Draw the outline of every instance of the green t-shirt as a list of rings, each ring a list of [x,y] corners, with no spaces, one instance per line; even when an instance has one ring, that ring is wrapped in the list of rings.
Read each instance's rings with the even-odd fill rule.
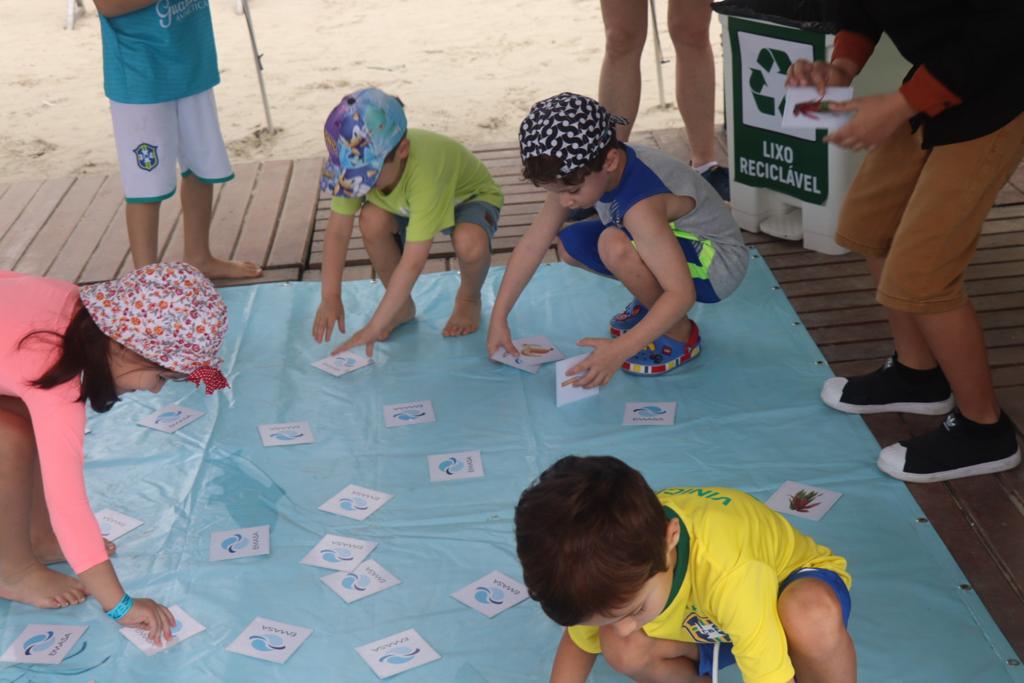
[[[503,194],[482,162],[460,143],[443,135],[419,129],[408,129],[410,148],[404,171],[396,186],[387,195],[374,188],[363,198],[333,197],[331,205],[332,211],[344,215],[355,215],[366,200],[390,213],[408,218],[405,240],[412,242],[431,240],[441,230],[455,226],[454,210],[457,205],[470,201],[484,201],[500,209],[503,204]]]

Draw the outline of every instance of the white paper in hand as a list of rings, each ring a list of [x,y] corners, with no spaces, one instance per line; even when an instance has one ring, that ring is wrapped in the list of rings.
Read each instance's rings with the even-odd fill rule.
[[[364,520],[376,511],[393,497],[393,495],[350,484],[344,488],[337,494],[320,506],[319,509],[334,514],[357,520]]]
[[[301,645],[311,634],[313,630],[263,618],[257,616],[245,629],[226,649],[228,651],[276,663],[284,663]]]
[[[63,624],[34,624],[26,627],[0,658],[0,661],[40,664],[59,664],[68,656],[88,627]]]
[[[320,577],[322,581],[343,599],[347,603],[351,603],[399,584],[400,580],[382,567],[373,560],[367,560],[353,570],[346,572],[338,572]]]
[[[854,115],[850,112],[837,113],[825,110],[830,102],[846,102],[853,98],[853,87],[828,87],[823,97],[815,87],[791,87],[786,89],[785,102],[782,123],[782,128],[823,129],[833,132],[847,123]]]
[[[153,413],[139,420],[137,424],[159,431],[167,433],[173,433],[196,420],[205,414],[201,411],[178,405],[171,405],[160,409]]]
[[[172,638],[157,645],[149,640],[147,631],[135,628],[120,628],[120,633],[147,656],[161,652],[205,630],[205,627],[188,614],[177,604],[168,608],[176,619],[176,624],[171,630]]]
[[[313,366],[329,374],[336,376],[341,376],[367,366],[373,363],[372,358],[360,355],[350,351],[334,355],[332,355],[312,363]]]
[[[95,513],[96,520],[99,525],[101,534],[106,540],[113,541],[117,539],[142,525],[143,521],[137,519],[116,511],[109,508],[106,508]]]
[[[834,491],[792,481],[787,481],[767,500],[766,505],[776,511],[793,516],[818,521],[825,515],[842,495]]]
[[[377,546],[376,542],[363,540],[331,534],[326,534],[309,552],[300,563],[338,571],[348,571],[357,567]]]
[[[270,529],[269,524],[255,527],[243,528],[225,531],[216,532],[211,535],[210,550],[210,560],[215,561],[270,554]]]
[[[484,477],[484,469],[480,450],[427,456],[430,481],[435,482],[459,479]]]
[[[385,427],[395,427],[436,422],[432,401],[426,400],[384,406]]]
[[[265,447],[286,446],[314,443],[315,441],[310,425],[305,421],[296,422],[259,425],[259,431],[262,443]]]
[[[452,597],[473,609],[490,618],[514,606],[527,599],[528,594],[525,586],[499,571],[493,571],[453,593]]]
[[[556,362],[555,368],[556,406],[561,407],[580,400],[596,396],[599,392],[599,386],[587,389],[569,384],[573,376],[569,375],[567,371],[591,354],[582,354]]]
[[[440,659],[440,656],[413,628],[355,648],[357,652],[379,678],[383,679]]]

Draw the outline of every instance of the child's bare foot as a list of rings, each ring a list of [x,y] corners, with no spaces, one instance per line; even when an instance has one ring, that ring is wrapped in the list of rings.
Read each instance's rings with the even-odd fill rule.
[[[401,325],[411,321],[416,317],[416,310],[415,305],[410,298],[396,315],[392,323],[379,337],[377,341],[386,341],[394,330]]]
[[[479,327],[481,316],[481,302],[479,298],[474,300],[456,297],[452,313],[442,332],[443,336],[447,337],[468,335],[474,333]]]
[[[40,608],[59,608],[84,602],[87,594],[84,587],[77,579],[46,568],[42,564],[35,563],[11,577],[0,576],[0,598],[31,605]]]
[[[55,537],[52,534],[46,539],[38,541],[33,540],[32,547],[33,554],[43,565],[55,564],[60,563],[65,561],[65,557],[59,546]],[[116,544],[103,538],[105,547],[108,557],[113,556],[116,552]]]
[[[233,261],[215,258],[211,258],[203,261],[190,262],[201,271],[210,279],[231,279],[254,278],[261,275],[262,269],[254,263],[246,261]]]

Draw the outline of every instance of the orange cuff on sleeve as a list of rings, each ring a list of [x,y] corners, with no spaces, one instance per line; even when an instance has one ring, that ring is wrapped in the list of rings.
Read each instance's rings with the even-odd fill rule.
[[[935,116],[949,108],[961,104],[962,100],[931,74],[926,67],[922,65],[917,69],[912,77],[901,86],[900,91],[908,102],[914,109],[931,117]]]
[[[833,61],[842,58],[852,60],[857,66],[858,72],[862,69],[875,49],[875,43],[868,37],[852,31],[840,30],[836,37],[832,57]]]

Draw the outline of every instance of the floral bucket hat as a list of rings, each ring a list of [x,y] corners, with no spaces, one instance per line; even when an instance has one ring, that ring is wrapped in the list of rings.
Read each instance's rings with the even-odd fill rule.
[[[217,355],[227,329],[227,307],[209,279],[193,266],[182,262],[148,265],[133,271],[118,279],[80,288],[80,298],[90,315],[104,334],[150,361],[166,369],[185,374],[197,387],[204,383],[207,395],[230,385],[219,369],[222,360]]]

